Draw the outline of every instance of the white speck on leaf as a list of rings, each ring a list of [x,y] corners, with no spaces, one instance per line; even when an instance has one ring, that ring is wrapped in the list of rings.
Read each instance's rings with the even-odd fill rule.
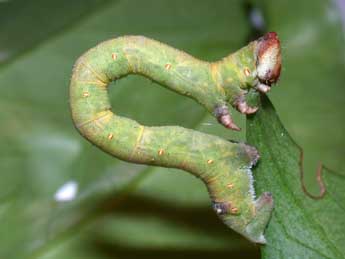
[[[265,21],[262,13],[260,9],[257,8],[253,8],[251,11],[249,16],[251,24],[255,29],[262,30],[265,28]]]
[[[78,183],[74,181],[68,181],[59,188],[54,195],[54,199],[58,202],[65,202],[73,200],[76,196],[78,191]]]

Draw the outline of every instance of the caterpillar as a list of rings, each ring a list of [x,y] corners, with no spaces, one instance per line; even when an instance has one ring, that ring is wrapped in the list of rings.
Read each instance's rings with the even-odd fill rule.
[[[180,94],[194,99],[212,113],[221,124],[230,129],[240,130],[231,117],[227,106],[232,105],[241,113],[248,114],[256,112],[257,108],[248,105],[246,99],[248,92],[252,90],[259,92],[266,93],[279,78],[281,66],[281,56],[280,43],[276,33],[271,32],[217,62],[207,62],[199,60],[186,53],[154,40],[141,36],[125,36],[106,41],[89,50],[78,59],[74,66],[70,84],[70,104],[73,121],[80,134],[104,151],[120,159],[128,162],[180,169],[190,172],[205,183],[212,201],[212,207],[225,224],[253,242],[265,244],[264,230],[269,220],[273,206],[273,199],[270,193],[266,191],[256,200],[251,169],[259,159],[259,154],[255,148],[245,144],[228,141],[216,136],[177,126],[150,127],[142,125],[131,119],[119,116],[112,112],[107,90],[109,83],[131,74],[138,74],[148,78]]]

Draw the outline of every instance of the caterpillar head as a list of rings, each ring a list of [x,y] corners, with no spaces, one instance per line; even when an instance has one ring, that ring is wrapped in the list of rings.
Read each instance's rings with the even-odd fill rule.
[[[276,32],[270,32],[256,40],[255,43],[256,64],[256,73],[251,86],[259,92],[266,93],[270,91],[271,85],[277,82],[280,76],[282,59],[281,56],[281,48],[279,39]],[[218,121],[226,127],[236,131],[241,130],[233,121],[228,111],[227,107],[223,105],[224,106],[217,106],[214,111]],[[255,113],[258,109],[258,107],[250,107],[247,103],[245,95],[241,94],[233,98],[232,106],[236,108],[240,112],[244,114],[250,114]],[[250,75],[250,70],[246,68],[243,71],[248,78]],[[234,92],[229,91],[230,95]]]
[[[280,42],[278,38],[277,33],[273,32],[269,32],[258,40],[257,55],[257,64],[256,62],[257,70],[257,76],[260,82],[261,83],[267,86],[271,86],[273,84],[277,82],[280,76],[281,68],[281,53]]]
[[[270,32],[259,39],[258,38],[257,57],[256,65],[257,71],[257,75],[260,82],[266,85],[270,86],[278,81],[280,75],[281,65],[282,60],[281,55],[280,42],[277,33],[274,32]]]

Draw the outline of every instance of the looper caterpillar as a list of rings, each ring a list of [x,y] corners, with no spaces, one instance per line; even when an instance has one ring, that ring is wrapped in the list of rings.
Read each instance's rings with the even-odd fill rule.
[[[111,106],[108,98],[107,87],[110,82],[130,74],[141,74],[178,93],[193,98],[215,116],[221,124],[230,129],[239,130],[232,120],[228,110],[228,103],[244,114],[254,113],[258,108],[248,106],[245,97],[249,90],[253,89],[266,93],[279,78],[281,63],[280,44],[276,33],[271,32],[219,61],[210,63],[199,60],[183,52],[156,41],[140,36],[126,36],[103,42],[88,51],[78,59],[74,67],[70,88],[70,101],[73,120],[76,127],[81,134],[104,151],[118,158],[129,162],[183,169],[197,176],[207,185],[212,201],[214,210],[227,225],[253,242],[265,243],[263,232],[269,220],[274,201],[269,193],[264,193],[256,200],[255,196],[251,168],[257,162],[259,155],[255,148],[241,143],[233,143],[218,137],[176,126],[152,127],[144,126],[133,120],[115,115],[111,110]]]

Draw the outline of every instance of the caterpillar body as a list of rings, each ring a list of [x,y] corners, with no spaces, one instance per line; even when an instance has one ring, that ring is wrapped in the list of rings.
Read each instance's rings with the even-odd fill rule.
[[[228,111],[228,104],[234,105],[241,113],[253,113],[258,109],[247,105],[245,96],[251,88],[266,93],[279,78],[281,58],[279,41],[275,33],[269,33],[220,61],[210,63],[199,60],[183,52],[156,41],[140,36],[125,36],[103,42],[88,51],[78,59],[74,67],[70,85],[70,102],[72,115],[75,126],[84,137],[104,151],[118,158],[129,162],[182,169],[191,173],[200,178],[206,185],[211,197],[214,210],[227,225],[250,240],[257,243],[265,243],[264,230],[269,220],[274,201],[269,193],[263,193],[257,200],[255,196],[251,168],[257,162],[259,155],[255,148],[241,143],[232,143],[221,138],[178,126],[147,127],[131,119],[119,116],[112,112],[107,90],[110,82],[131,74],[140,74],[178,93],[194,99],[202,105],[218,119],[225,127],[238,130]]]

